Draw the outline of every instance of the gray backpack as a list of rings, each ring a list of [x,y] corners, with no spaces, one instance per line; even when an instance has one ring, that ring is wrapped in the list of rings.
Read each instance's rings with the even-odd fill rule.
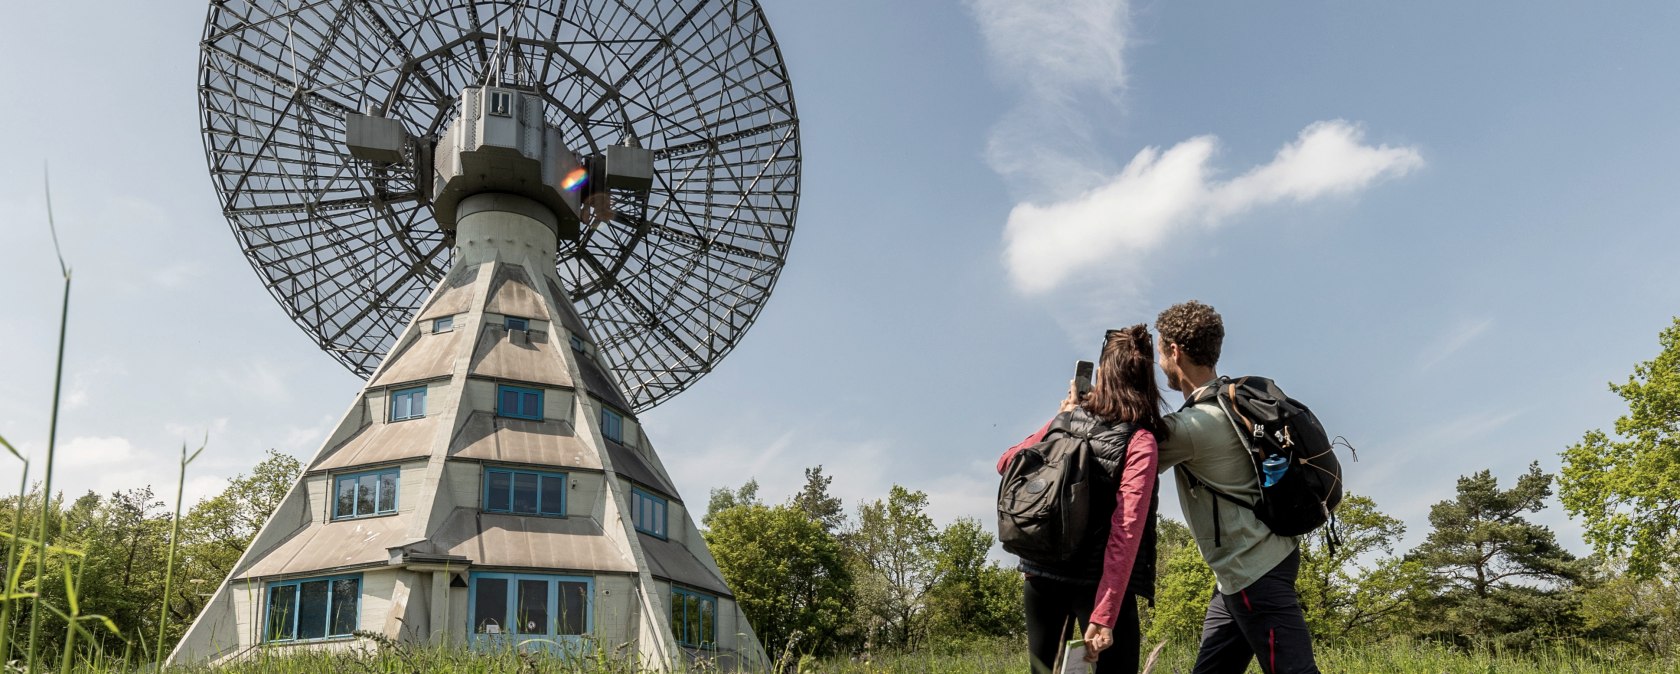
[[[1055,429],[1042,441],[1017,453],[1005,469],[998,491],[998,539],[1005,550],[1028,561],[1057,562],[1069,559],[1079,548],[1085,532],[1090,508],[1090,478],[1099,468],[1093,459],[1090,438]]]

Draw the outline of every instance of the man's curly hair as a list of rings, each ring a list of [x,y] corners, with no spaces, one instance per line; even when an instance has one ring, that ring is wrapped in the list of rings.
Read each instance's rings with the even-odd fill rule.
[[[1185,352],[1192,363],[1205,367],[1213,367],[1219,359],[1224,333],[1222,318],[1212,307],[1194,300],[1170,306],[1159,314],[1155,327],[1162,340],[1176,345]]]

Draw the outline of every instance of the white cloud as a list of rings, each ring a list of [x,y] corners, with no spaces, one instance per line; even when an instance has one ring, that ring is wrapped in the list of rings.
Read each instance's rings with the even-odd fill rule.
[[[1344,120],[1317,122],[1302,130],[1296,140],[1280,149],[1273,160],[1228,181],[1211,180],[1211,162],[1218,145],[1213,136],[1198,136],[1163,151],[1153,147],[1145,149],[1107,182],[1072,199],[1046,204],[1020,203],[1011,211],[1005,229],[1005,261],[1015,287],[1025,293],[1044,293],[1087,271],[1139,274],[1140,266],[1110,264],[1163,246],[1169,239],[1200,228],[1213,228],[1253,208],[1282,201],[1302,202],[1333,195],[1354,193],[1379,180],[1403,175],[1424,165],[1416,148],[1365,145],[1361,128]]]
[[[1124,49],[1127,43],[1128,3],[1124,0],[1061,0],[1037,2],[1010,0],[968,0],[967,4],[977,20],[999,79],[1021,89],[1018,103],[992,128],[985,153],[992,168],[1029,192],[1075,193],[1099,181],[1108,167],[1091,146],[1092,124],[1079,109],[1092,98],[1108,106],[1117,104],[1125,83]]]
[[[69,440],[56,452],[59,465],[68,468],[94,466],[111,467],[125,464],[137,455],[132,443],[126,438],[113,436],[103,437],[76,437]]]
[[[1493,324],[1493,319],[1489,318],[1479,321],[1465,321],[1451,328],[1429,345],[1419,357],[1418,364],[1419,371],[1427,371],[1453,355],[1487,332]]]

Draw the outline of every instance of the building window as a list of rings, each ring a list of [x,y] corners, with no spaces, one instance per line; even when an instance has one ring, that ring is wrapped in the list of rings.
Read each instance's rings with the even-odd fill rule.
[[[633,519],[636,530],[662,538],[667,538],[667,517],[668,503],[665,499],[653,495],[638,488],[633,488],[632,493]]]
[[[485,472],[484,503],[483,509],[488,512],[507,513],[523,515],[566,516],[565,498],[567,478],[566,474],[518,470],[487,468]]]
[[[570,335],[570,343],[573,350],[582,353],[585,351],[585,344],[583,340],[576,335]]]
[[[390,468],[378,471],[336,476],[333,519],[346,519],[396,513],[400,480],[400,468]]]
[[[440,333],[452,331],[453,327],[453,316],[449,316],[435,319],[432,325],[432,333]]]
[[[602,433],[608,439],[623,444],[623,416],[613,409],[603,406],[601,412]]]
[[[489,93],[490,104],[489,109],[490,114],[500,116],[511,116],[512,100],[511,92],[491,90]]]
[[[679,645],[700,648],[716,648],[716,628],[715,621],[717,597],[673,586],[671,597],[671,627]]]
[[[516,330],[525,331],[529,330],[529,319],[512,317],[506,317],[505,322],[505,327],[510,331]]]
[[[390,421],[397,421],[425,417],[425,409],[426,387],[421,387],[391,391]]]
[[[472,574],[469,614],[472,618],[473,639],[476,643],[511,645],[524,641],[524,637],[548,638],[561,641],[586,634],[591,630],[592,579],[585,577],[480,572]]]
[[[274,582],[268,585],[268,597],[264,636],[264,641],[275,642],[314,640],[351,636],[358,626],[360,587],[360,576],[335,577]]]
[[[499,416],[526,419],[539,420],[543,419],[542,404],[543,394],[541,390],[505,385],[499,385],[498,390],[498,401],[497,412]]]

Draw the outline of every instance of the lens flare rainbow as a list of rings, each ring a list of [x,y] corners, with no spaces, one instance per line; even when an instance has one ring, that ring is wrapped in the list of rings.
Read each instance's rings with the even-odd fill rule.
[[[561,183],[562,188],[568,191],[575,191],[583,185],[587,180],[587,171],[582,167],[574,169],[565,176]]]

